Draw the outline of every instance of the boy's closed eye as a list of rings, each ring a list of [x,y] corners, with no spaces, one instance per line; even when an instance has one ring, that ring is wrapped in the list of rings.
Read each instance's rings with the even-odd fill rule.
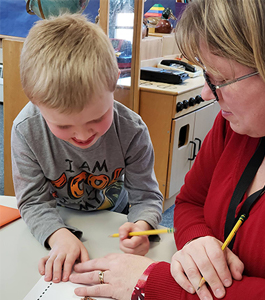
[[[91,122],[97,123],[101,122],[104,118],[105,115],[104,115],[99,118],[92,121]]]
[[[86,124],[88,125],[90,123],[100,123],[104,118],[104,116],[103,116],[99,118],[88,122]],[[70,125],[58,125],[57,127],[60,129],[65,130],[70,128],[72,126]]]
[[[60,129],[65,130],[63,129],[68,129],[72,126],[68,125],[61,125],[63,126],[60,125],[56,126]]]

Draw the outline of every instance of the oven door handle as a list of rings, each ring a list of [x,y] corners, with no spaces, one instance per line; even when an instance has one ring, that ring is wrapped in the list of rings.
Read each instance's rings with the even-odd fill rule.
[[[193,161],[196,157],[196,145],[197,147],[196,142],[192,141],[189,142],[194,145],[193,148],[192,157],[190,158],[188,158],[188,160]]]
[[[200,140],[202,139],[196,138],[195,137],[195,141],[198,141],[198,151],[197,154],[201,148],[202,141]]]

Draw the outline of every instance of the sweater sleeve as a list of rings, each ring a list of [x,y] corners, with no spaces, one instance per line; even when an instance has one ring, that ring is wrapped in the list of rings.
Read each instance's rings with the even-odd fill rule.
[[[160,262],[154,267],[148,277],[145,288],[145,300],[163,300],[167,299],[176,300],[199,300],[197,294],[191,294],[187,292],[179,286],[171,275],[170,270],[170,264],[165,262]],[[242,299],[240,300],[259,299],[265,299],[265,279],[263,278],[251,277],[243,276],[243,280],[239,281],[234,280],[232,284],[229,288],[226,288],[226,295],[221,299],[227,300]],[[215,300],[219,299],[212,295]]]
[[[154,171],[154,152],[150,136],[147,127],[143,122],[139,122],[139,129],[130,142],[126,152],[125,162],[126,166],[125,177],[125,186],[128,193],[128,199],[130,206],[128,217],[129,222],[135,222],[139,220],[143,220],[150,224],[154,228],[156,228],[160,222],[162,217],[162,209],[163,197],[159,189],[158,183]]]
[[[206,224],[204,218],[204,205],[213,173],[224,147],[225,137],[225,121],[221,114],[219,113],[212,128],[206,137],[191,169],[187,174],[185,178],[185,182],[176,198],[174,216],[174,227],[176,228],[175,237],[177,248],[180,249],[189,241],[198,237],[208,235],[213,236],[213,232]]]
[[[57,230],[64,227],[68,229],[80,239],[82,232],[73,227],[65,225],[63,220],[56,209],[56,201],[50,193],[49,181],[45,177],[39,164],[30,147],[17,129],[15,125],[13,125],[11,138],[12,169],[15,192],[19,209],[23,219],[36,239],[45,247],[50,248],[46,242],[48,237]]]

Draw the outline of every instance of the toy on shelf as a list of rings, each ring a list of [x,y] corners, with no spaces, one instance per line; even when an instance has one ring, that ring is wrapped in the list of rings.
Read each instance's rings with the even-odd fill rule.
[[[176,18],[173,13],[171,9],[166,7],[162,13],[162,14],[161,18],[155,27],[155,33],[165,33],[170,34],[173,28],[173,27],[169,20],[170,19],[176,20]]]
[[[192,78],[199,76],[202,76],[203,72],[202,68],[200,67],[189,63],[186,59],[177,58],[175,59],[162,59],[157,65],[158,68],[167,69],[165,70],[181,71],[186,73]]]
[[[144,17],[147,21],[147,26],[149,30],[149,32],[154,33],[155,31],[155,27],[160,20],[161,20],[162,14],[165,8],[160,4],[154,4],[144,15]]]
[[[142,39],[143,39],[148,36],[149,29],[147,23],[148,25],[148,22],[146,18],[143,19],[142,30]]]
[[[165,8],[164,9],[163,5],[159,4],[156,4],[152,6],[144,15],[145,18],[154,17],[158,17],[160,19]]]

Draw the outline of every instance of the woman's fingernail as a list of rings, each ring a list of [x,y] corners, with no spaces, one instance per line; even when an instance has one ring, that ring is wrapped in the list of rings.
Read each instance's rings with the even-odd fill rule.
[[[220,298],[224,296],[224,291],[220,289],[216,289],[215,292],[215,296],[219,298],[220,296]]]
[[[223,283],[225,287],[229,287],[231,285],[231,281],[229,279],[225,279]]]

